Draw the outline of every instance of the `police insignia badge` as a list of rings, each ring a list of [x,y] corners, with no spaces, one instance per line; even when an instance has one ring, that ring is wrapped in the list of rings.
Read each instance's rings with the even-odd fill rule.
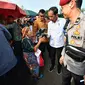
[[[77,29],[80,29],[80,25],[79,26],[78,24]]]
[[[79,30],[75,30],[77,31],[74,31],[74,35],[80,35],[80,34]]]
[[[70,44],[75,44],[75,42],[72,38],[72,40],[70,40]]]

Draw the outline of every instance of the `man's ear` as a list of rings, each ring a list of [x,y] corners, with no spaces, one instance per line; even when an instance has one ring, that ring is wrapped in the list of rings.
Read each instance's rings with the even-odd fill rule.
[[[71,7],[71,4],[69,4],[69,7]]]
[[[73,8],[73,4],[70,3],[69,6],[71,8]]]
[[[73,8],[74,4],[74,1],[76,0],[72,0],[69,4],[69,7]]]
[[[58,16],[58,14],[55,15]]]

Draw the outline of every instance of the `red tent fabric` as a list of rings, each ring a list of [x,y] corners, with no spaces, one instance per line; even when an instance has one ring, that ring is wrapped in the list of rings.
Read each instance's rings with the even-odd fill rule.
[[[20,18],[26,16],[26,14],[24,10],[23,10],[15,4],[7,2],[1,1],[0,2],[0,14],[4,15],[5,18],[7,18],[7,16],[13,16],[16,20],[16,18]]]

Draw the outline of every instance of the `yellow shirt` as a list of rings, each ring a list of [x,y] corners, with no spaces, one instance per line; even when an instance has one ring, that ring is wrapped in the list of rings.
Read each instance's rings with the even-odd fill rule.
[[[47,28],[45,29],[49,28],[47,26],[46,20],[42,21],[38,18],[38,19],[34,21],[33,32],[34,35],[36,35],[36,33],[39,29],[44,28],[44,29]]]

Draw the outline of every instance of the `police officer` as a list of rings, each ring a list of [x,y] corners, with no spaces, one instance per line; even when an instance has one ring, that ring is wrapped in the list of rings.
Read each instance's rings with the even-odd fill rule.
[[[70,21],[67,27],[68,40],[68,44],[72,45],[73,46],[85,48],[85,37],[84,39],[85,35],[84,36],[85,32],[85,15],[81,12],[82,11],[78,8],[81,7],[82,1],[80,0],[60,0],[60,5],[62,9],[62,12],[65,18],[68,18]],[[62,75],[62,84],[65,85],[71,85],[71,78],[73,77],[75,85],[81,85],[81,79],[82,81],[84,74],[85,76],[85,60],[81,62],[77,61],[70,56],[66,54],[65,49],[65,47],[62,52],[62,55],[60,59],[60,63],[63,64]],[[81,3],[80,5],[77,3]]]

